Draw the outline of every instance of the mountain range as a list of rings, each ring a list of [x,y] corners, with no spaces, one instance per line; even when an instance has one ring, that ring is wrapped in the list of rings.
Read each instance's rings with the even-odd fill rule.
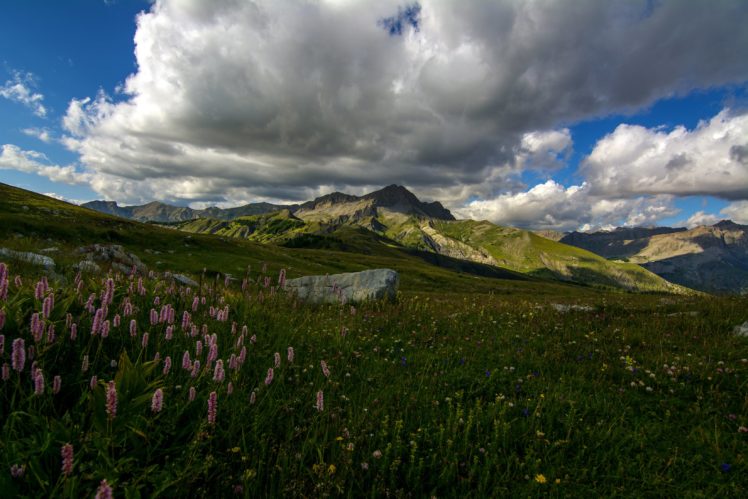
[[[93,202],[82,206],[100,210],[103,206],[107,213],[143,221],[166,222],[180,230],[193,233],[218,235],[298,248],[333,249],[367,254],[384,247],[402,248],[419,253],[423,258],[438,262],[438,258],[473,262],[484,266],[505,269],[531,276],[589,285],[613,287],[642,291],[684,291],[678,287],[634,263],[609,260],[586,250],[549,239],[527,230],[498,226],[486,221],[458,220],[439,202],[422,202],[403,186],[391,185],[377,191],[361,196],[335,192],[301,204],[289,205],[252,204],[226,210],[214,208],[194,210],[151,203],[143,206],[123,208],[111,203]]]

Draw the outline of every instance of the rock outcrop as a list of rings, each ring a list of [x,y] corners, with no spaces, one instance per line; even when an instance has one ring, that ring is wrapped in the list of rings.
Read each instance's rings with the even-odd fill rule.
[[[308,276],[286,281],[286,290],[296,294],[300,299],[312,303],[359,302],[371,300],[387,299],[394,300],[399,282],[399,276],[396,271],[389,269],[375,269],[358,272],[319,276]]]
[[[17,251],[5,248],[0,248],[0,257],[5,257],[12,258],[30,263],[34,265],[43,266],[49,270],[53,270],[55,266],[55,263],[53,259],[47,256],[31,252],[25,252]]]
[[[83,254],[85,260],[100,264],[108,264],[114,269],[126,273],[130,273],[133,269],[140,273],[144,273],[148,269],[136,255],[125,251],[121,245],[114,245],[94,244],[78,248],[77,252]]]

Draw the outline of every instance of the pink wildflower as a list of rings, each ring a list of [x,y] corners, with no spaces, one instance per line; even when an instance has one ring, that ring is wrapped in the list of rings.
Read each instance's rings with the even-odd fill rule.
[[[155,309],[152,308],[150,311],[150,324],[152,325],[156,325],[158,322],[158,318],[159,320],[158,314]]]
[[[274,357],[274,366],[275,368],[279,368],[280,367],[281,359],[279,352],[275,352]]]
[[[194,401],[196,397],[196,390],[194,386],[191,386],[189,390],[189,401]]]
[[[152,412],[157,413],[161,412],[163,405],[163,391],[161,388],[157,388],[152,396],[151,407]]]
[[[104,320],[101,326],[101,330],[100,330],[102,339],[103,338],[107,338],[109,334],[110,328],[110,321],[108,320]]]
[[[182,361],[182,368],[186,370],[190,370],[192,367],[192,363],[190,357],[189,351],[185,350],[183,354]]]
[[[114,381],[109,381],[106,392],[106,412],[110,420],[116,416],[117,408],[117,393],[115,383]]]
[[[249,401],[251,405],[255,404],[256,400],[256,392],[253,390],[250,395],[250,397]]]
[[[240,353],[238,357],[238,367],[240,367],[245,362],[246,358],[247,350],[245,346],[242,346]]]
[[[210,425],[214,425],[216,420],[217,406],[217,395],[215,391],[213,391],[209,394],[208,403],[208,422]]]
[[[111,487],[108,483],[106,479],[103,479],[100,483],[95,496],[95,499],[112,499],[113,495],[113,492]]]
[[[45,382],[42,370],[37,368],[34,373],[34,380],[35,394],[40,395],[44,393]]]
[[[73,472],[74,449],[72,444],[66,443],[61,449],[62,464],[61,468],[62,472],[65,476],[69,476]]]
[[[98,308],[95,313],[92,324],[91,335],[97,335],[100,331],[104,316],[103,312],[104,312],[103,308]]]
[[[173,327],[172,325],[168,325],[165,331],[165,339],[168,341],[172,339],[173,335]]]
[[[30,330],[35,342],[41,341],[43,335],[44,329],[44,324],[41,319],[39,313],[33,313],[31,319]]]
[[[47,343],[49,344],[54,343],[54,342],[56,338],[55,330],[55,326],[52,322],[48,327],[47,332]]]
[[[85,372],[84,373],[88,370],[89,366],[89,355],[87,354],[83,356],[81,368],[81,372]]]
[[[130,322],[129,328],[129,332],[132,337],[135,337],[137,334],[137,321],[133,318]]]
[[[257,340],[257,339],[256,335],[252,335],[250,338],[250,343],[252,344],[256,344]]]
[[[7,381],[10,377],[10,366],[7,362],[2,364],[2,379],[3,381]]]
[[[112,324],[115,328],[119,327],[121,322],[121,316],[118,314],[116,314],[113,319]]]
[[[53,379],[53,394],[58,394],[61,388],[61,377],[60,375],[56,375]]]
[[[316,399],[316,409],[321,413],[324,409],[324,397],[323,392],[324,391],[320,390],[317,392]]]
[[[213,380],[217,382],[221,382],[223,381],[225,377],[225,373],[223,365],[223,361],[219,359],[219,360],[216,361],[214,372]]]
[[[286,271],[285,269],[281,269],[279,273],[278,282],[278,286],[281,290],[285,288],[286,280]]]
[[[195,378],[199,374],[200,366],[201,365],[199,360],[195,360],[193,363],[192,371],[191,373],[191,377]]]
[[[94,375],[90,378],[89,385],[91,390],[95,389],[98,383],[98,380],[96,375]]]
[[[203,347],[202,341],[198,340],[196,341],[195,356],[198,357],[201,355]]]
[[[209,364],[216,360],[218,356],[218,348],[216,343],[212,343],[210,346],[209,352],[208,356],[207,361]]]
[[[273,368],[269,368],[267,372],[267,375],[265,381],[265,385],[268,386],[272,383],[274,375],[274,373]]]
[[[72,323],[70,327],[70,337],[71,341],[75,341],[77,337],[77,325],[76,323]]]
[[[328,367],[325,361],[323,359],[320,363],[323,374],[327,379],[330,375],[330,372]]]
[[[142,337],[142,341],[141,344],[143,349],[145,349],[147,347],[149,338],[149,333],[147,332],[145,332]]]
[[[227,388],[227,394],[230,395],[233,393],[233,383],[231,382],[229,382]]]
[[[171,357],[167,356],[164,360],[163,375],[168,375],[169,372],[172,364]]]
[[[24,476],[25,472],[25,465],[20,466],[17,464],[15,464],[11,466],[10,471],[12,477],[15,478],[20,478]]]
[[[287,359],[289,363],[293,363],[295,354],[294,353],[294,348],[289,346],[287,350]]]
[[[17,338],[13,341],[12,348],[11,361],[13,369],[19,373],[23,370],[25,363],[26,359],[25,344],[23,338]]]

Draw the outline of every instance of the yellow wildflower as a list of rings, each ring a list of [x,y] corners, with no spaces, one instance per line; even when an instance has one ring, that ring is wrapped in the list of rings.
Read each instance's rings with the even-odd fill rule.
[[[535,476],[535,480],[536,482],[541,484],[545,484],[547,481],[546,477],[542,474],[538,474]]]

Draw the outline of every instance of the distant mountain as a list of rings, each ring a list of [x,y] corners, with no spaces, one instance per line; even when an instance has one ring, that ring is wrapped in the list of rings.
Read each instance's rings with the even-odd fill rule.
[[[302,204],[294,209],[286,209],[274,213],[236,218],[228,221],[201,219],[180,223],[177,227],[188,232],[207,233],[298,247],[343,249],[348,251],[371,252],[373,244],[405,248],[423,255],[433,255],[511,270],[539,277],[586,284],[652,291],[683,291],[677,287],[635,264],[612,262],[590,252],[547,239],[525,230],[497,226],[486,221],[458,220],[438,202],[424,203],[402,186],[392,185],[360,197],[336,192]]]
[[[108,214],[143,222],[153,221],[162,223],[179,222],[203,218],[210,218],[220,220],[231,220],[238,217],[268,213],[288,208],[295,209],[297,205],[286,206],[267,203],[255,203],[227,209],[212,207],[202,210],[197,210],[186,207],[173,206],[159,202],[152,202],[144,205],[126,206],[119,206],[115,201],[91,201],[80,206]]]
[[[688,230],[683,228],[631,229],[618,229],[614,231],[587,234],[573,233],[564,237],[561,241],[615,259],[636,263],[670,281],[689,287],[710,292],[748,292],[748,227],[726,220],[711,226],[701,226]]]

